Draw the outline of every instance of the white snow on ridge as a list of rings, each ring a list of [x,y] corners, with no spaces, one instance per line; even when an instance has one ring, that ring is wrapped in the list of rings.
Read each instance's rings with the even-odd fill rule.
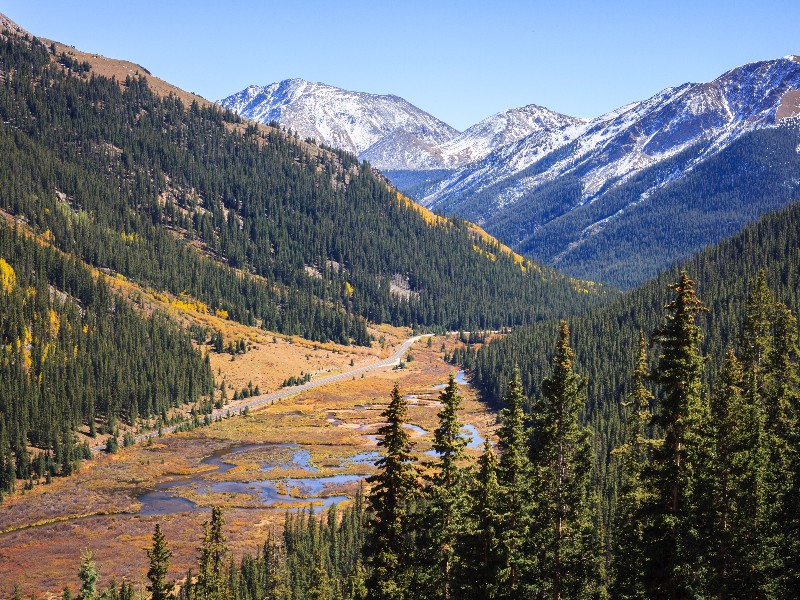
[[[570,152],[533,176],[519,176],[547,155],[535,151],[542,148],[542,141],[534,133],[514,144],[498,149],[480,161],[458,170],[422,202],[429,206],[448,204],[448,210],[458,211],[458,204],[452,205],[451,198],[466,198],[508,179],[510,183],[501,187],[487,213],[478,217],[484,221],[491,212],[512,204],[543,183],[567,174],[577,175],[581,180],[584,201],[592,201],[606,190],[631,178],[643,169],[661,162],[693,146],[699,148],[686,170],[722,149],[750,130],[775,126],[777,107],[786,91],[800,88],[800,66],[793,58],[750,64],[732,70],[710,83],[690,84],[666,89],[645,101],[631,104],[585,123],[573,138]],[[552,144],[551,152],[564,144]]]
[[[476,124],[441,146],[442,155],[447,167],[459,167],[481,159],[497,148],[516,142],[529,135],[538,134],[543,143],[552,138],[551,149],[556,140],[570,136],[573,129],[584,124],[586,120],[560,114],[536,105],[528,105],[523,107],[498,113]]]
[[[430,163],[439,164],[429,150],[457,135],[458,131],[397,96],[354,92],[319,83],[313,83],[300,79],[292,79],[264,86],[252,86],[221,101],[221,105],[245,117],[264,123],[275,121],[297,132],[303,138],[311,138],[361,156],[388,136],[397,135],[402,139],[413,139],[415,143],[406,148],[384,144],[382,155],[376,155],[374,150],[369,158],[380,168],[409,168],[409,161],[413,164],[412,168],[431,168]]]
[[[224,107],[245,117],[264,123],[275,121],[297,132],[303,138],[310,138],[354,153],[383,170],[455,169],[481,159],[497,148],[517,141],[534,133],[539,134],[543,151],[557,147],[587,121],[554,112],[542,107],[531,105],[502,112],[485,119],[462,133],[397,96],[354,92],[319,83],[311,83],[301,79],[291,79],[265,86],[251,86],[219,102]]]
[[[490,199],[475,214],[475,206],[468,211],[470,218],[485,224],[499,208],[511,206],[541,185],[564,176],[578,178],[583,203],[598,202],[605,193],[647,169],[688,150],[679,167],[660,178],[644,196],[684,176],[700,162],[723,149],[747,132],[776,125],[777,109],[784,97],[788,98],[782,113],[791,117],[796,90],[800,90],[800,58],[793,56],[750,64],[731,70],[709,83],[689,83],[664,90],[643,101],[631,103],[592,120],[573,118],[533,104],[498,113],[460,132],[396,96],[383,96],[347,91],[332,86],[295,79],[260,87],[254,85],[220,102],[239,114],[262,122],[277,121],[300,134],[352,152],[383,170],[445,169],[452,171],[421,201],[426,205],[458,213],[459,207],[479,193],[491,189]]]

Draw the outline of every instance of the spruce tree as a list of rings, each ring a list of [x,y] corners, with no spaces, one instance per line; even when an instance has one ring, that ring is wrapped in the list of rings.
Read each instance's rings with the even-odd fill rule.
[[[642,473],[650,460],[649,426],[653,396],[645,384],[649,369],[645,332],[640,331],[637,360],[632,375],[632,389],[626,406],[625,421],[626,436],[624,445],[613,452],[621,463],[621,475],[620,490],[613,524],[611,597],[623,600],[645,598],[642,552],[644,539],[643,532],[642,507],[645,503],[645,491],[642,481]]]
[[[499,510],[501,493],[497,475],[498,467],[497,458],[488,437],[484,441],[483,453],[478,460],[478,467],[473,484],[470,489],[464,521],[464,530],[457,547],[456,580],[459,592],[458,597],[467,600],[493,599],[497,597],[500,562],[500,541],[498,535],[501,525]]]
[[[499,487],[497,506],[498,567],[495,598],[512,600],[530,592],[533,561],[528,543],[532,524],[532,478],[533,472],[528,454],[527,437],[523,407],[525,400],[519,370],[515,368],[504,398],[504,407],[500,414],[501,425],[497,432],[500,456],[497,471]]]
[[[306,598],[309,600],[330,600],[332,596],[334,585],[326,568],[322,554],[318,550],[313,557],[313,567],[311,573],[311,579]]]
[[[774,298],[767,285],[765,272],[762,268],[759,273],[758,278],[747,298],[745,309],[745,319],[740,346],[745,379],[746,392],[753,402],[764,403],[763,390],[767,366],[767,361],[770,354],[772,342],[772,320],[774,309]]]
[[[157,523],[154,530],[152,543],[152,547],[146,551],[149,561],[149,568],[147,574],[149,582],[147,589],[151,594],[151,600],[165,600],[169,597],[174,586],[172,582],[167,581],[167,577],[169,566],[169,561],[172,555],[171,551],[167,545],[166,539],[162,532],[159,524]]]
[[[263,546],[262,562],[263,566],[262,569],[264,581],[263,586],[264,598],[267,600],[280,600],[287,594],[285,561],[286,562],[285,550],[278,541],[269,535]]]
[[[228,600],[230,593],[224,575],[224,570],[228,552],[226,542],[226,538],[223,531],[224,519],[221,508],[215,505],[212,509],[211,520],[204,523],[204,534],[200,552],[197,581],[194,587],[196,597],[201,600]]]
[[[387,424],[378,430],[378,444],[386,453],[375,463],[380,472],[366,480],[373,485],[368,497],[370,515],[367,524],[367,561],[372,569],[367,583],[368,597],[372,600],[403,600],[408,597],[412,575],[412,561],[414,550],[412,541],[413,527],[412,501],[419,495],[418,472],[412,453],[413,443],[404,427],[407,417],[407,404],[400,394],[399,387],[395,384],[392,391],[390,403],[382,415]]]
[[[775,309],[774,342],[768,359],[770,376],[766,384],[768,403],[766,435],[771,449],[767,472],[768,494],[771,502],[766,508],[767,530],[765,537],[769,548],[774,548],[774,554],[768,554],[767,576],[771,586],[764,592],[783,598],[791,598],[800,587],[800,345],[798,341],[798,322],[790,310],[779,303]]]
[[[443,407],[438,414],[439,425],[434,432],[433,448],[439,457],[439,463],[425,492],[425,509],[422,519],[423,526],[421,534],[426,563],[423,586],[427,598],[449,600],[453,597],[453,567],[457,542],[463,526],[462,522],[466,496],[465,484],[464,451],[467,441],[462,433],[458,415],[462,401],[454,376],[451,372],[447,385],[438,398]]]
[[[702,332],[696,320],[708,310],[695,293],[694,283],[684,271],[676,283],[669,286],[674,293],[672,301],[666,305],[664,325],[653,333],[653,341],[660,346],[657,364],[651,375],[660,388],[658,408],[651,419],[651,425],[664,435],[662,440],[654,446],[652,463],[643,473],[649,495],[644,536],[645,584],[648,597],[655,599],[666,598],[673,600],[688,597],[695,582],[698,549],[691,530],[691,496],[695,465],[700,444],[700,430],[705,418],[702,378],[705,360],[701,352]]]
[[[759,418],[757,407],[748,401],[744,392],[746,382],[743,370],[732,348],[728,349],[717,386],[710,398],[711,420],[707,427],[709,442],[707,459],[700,464],[698,482],[698,496],[702,498],[697,507],[697,526],[705,551],[703,575],[705,590],[719,598],[758,597],[758,528],[754,519],[757,511],[756,482],[758,470],[763,467],[756,462]]]
[[[588,429],[579,425],[579,418],[585,404],[585,380],[573,372],[574,353],[569,343],[570,332],[566,322],[562,321],[555,353],[552,360],[552,374],[542,382],[542,399],[534,406],[530,456],[533,469],[534,492],[536,499],[534,512],[533,539],[536,550],[536,584],[540,595],[559,600],[563,598],[589,598],[598,584],[599,550],[593,542],[592,529],[595,525],[589,493],[589,484],[593,461]]]
[[[93,554],[90,550],[86,549],[81,554],[80,561],[81,559],[80,567],[78,575],[81,582],[80,591],[80,600],[95,600],[98,596],[97,585],[100,577],[99,572],[95,563]]]

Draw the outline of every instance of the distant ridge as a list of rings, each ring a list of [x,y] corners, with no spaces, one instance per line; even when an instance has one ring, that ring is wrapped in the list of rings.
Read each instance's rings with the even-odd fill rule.
[[[30,33],[15,22],[2,13],[0,13],[0,30],[9,30],[21,35],[30,35]]]
[[[316,83],[296,78],[261,86],[253,85],[220,101],[220,105],[242,116],[265,124],[274,121],[298,133],[301,138],[310,138],[368,159],[379,168],[406,168],[411,163],[417,168],[434,168],[439,162],[436,149],[438,145],[455,137],[459,131],[398,96],[356,92],[321,83]]]
[[[535,133],[541,136],[542,151],[548,151],[572,139],[586,120],[567,116],[533,104],[497,113],[461,132],[395,95],[381,95],[350,91],[321,83],[313,83],[300,79],[290,79],[264,86],[251,86],[220,101],[220,105],[242,116],[265,124],[274,121],[298,133],[303,138],[313,138],[328,145],[354,153],[382,171],[404,170],[423,171],[459,168],[482,158],[495,149]]]

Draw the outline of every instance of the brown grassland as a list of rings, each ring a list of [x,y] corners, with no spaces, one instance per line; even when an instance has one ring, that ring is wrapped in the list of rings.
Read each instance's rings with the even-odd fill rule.
[[[373,371],[361,378],[334,383],[291,396],[272,405],[186,433],[169,435],[84,462],[79,473],[7,498],[0,511],[0,597],[10,597],[17,583],[23,596],[52,596],[69,586],[74,593],[78,586],[77,572],[82,548],[94,551],[101,573],[101,586],[125,579],[143,587],[147,565],[146,552],[155,522],[160,523],[174,553],[169,576],[179,579],[195,564],[206,512],[180,512],[151,517],[140,514],[140,494],[165,482],[191,478],[192,483],[173,492],[205,509],[215,504],[225,507],[226,533],[233,556],[255,551],[270,532],[280,531],[286,504],[263,506],[255,489],[250,493],[208,490],[213,482],[261,482],[274,479],[277,491],[303,497],[302,489],[286,490],[286,477],[324,477],[336,474],[367,475],[375,470],[369,462],[352,462],[347,459],[377,449],[374,435],[395,380],[409,400],[409,422],[430,432],[435,428],[439,391],[432,386],[444,383],[453,368],[442,360],[441,343],[451,352],[457,342],[451,337],[434,337],[430,349],[423,338],[412,349],[414,359],[402,370]],[[387,348],[360,349],[336,347],[298,340],[272,342],[272,334],[260,333],[249,338],[254,348],[232,360],[229,354],[211,355],[215,376],[238,390],[251,381],[272,391],[285,377],[305,371],[348,370],[351,357],[357,366],[388,352],[408,335],[407,331],[385,328],[374,333],[386,336]],[[474,424],[483,436],[493,419],[469,387],[461,386],[465,399],[462,421]],[[233,467],[223,474],[201,460],[242,445],[265,445],[223,457]],[[423,453],[431,448],[432,434],[412,432],[421,459],[434,460]],[[351,481],[335,488],[326,488],[320,495],[354,495],[361,483]],[[306,451],[307,464],[297,464],[290,459],[297,450]],[[229,322],[225,334],[236,337],[239,326]]]

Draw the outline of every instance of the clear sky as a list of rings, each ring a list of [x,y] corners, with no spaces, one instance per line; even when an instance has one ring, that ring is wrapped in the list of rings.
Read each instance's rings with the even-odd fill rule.
[[[616,1],[520,0],[398,1],[300,0],[222,1],[192,0],[0,0],[0,11],[33,33],[96,53],[137,62],[161,78],[215,101],[253,84],[266,84],[295,76],[354,90],[398,95],[461,130],[498,111],[533,103],[575,116],[593,117],[681,82],[710,80],[739,64],[800,53],[800,0],[720,1]]]

